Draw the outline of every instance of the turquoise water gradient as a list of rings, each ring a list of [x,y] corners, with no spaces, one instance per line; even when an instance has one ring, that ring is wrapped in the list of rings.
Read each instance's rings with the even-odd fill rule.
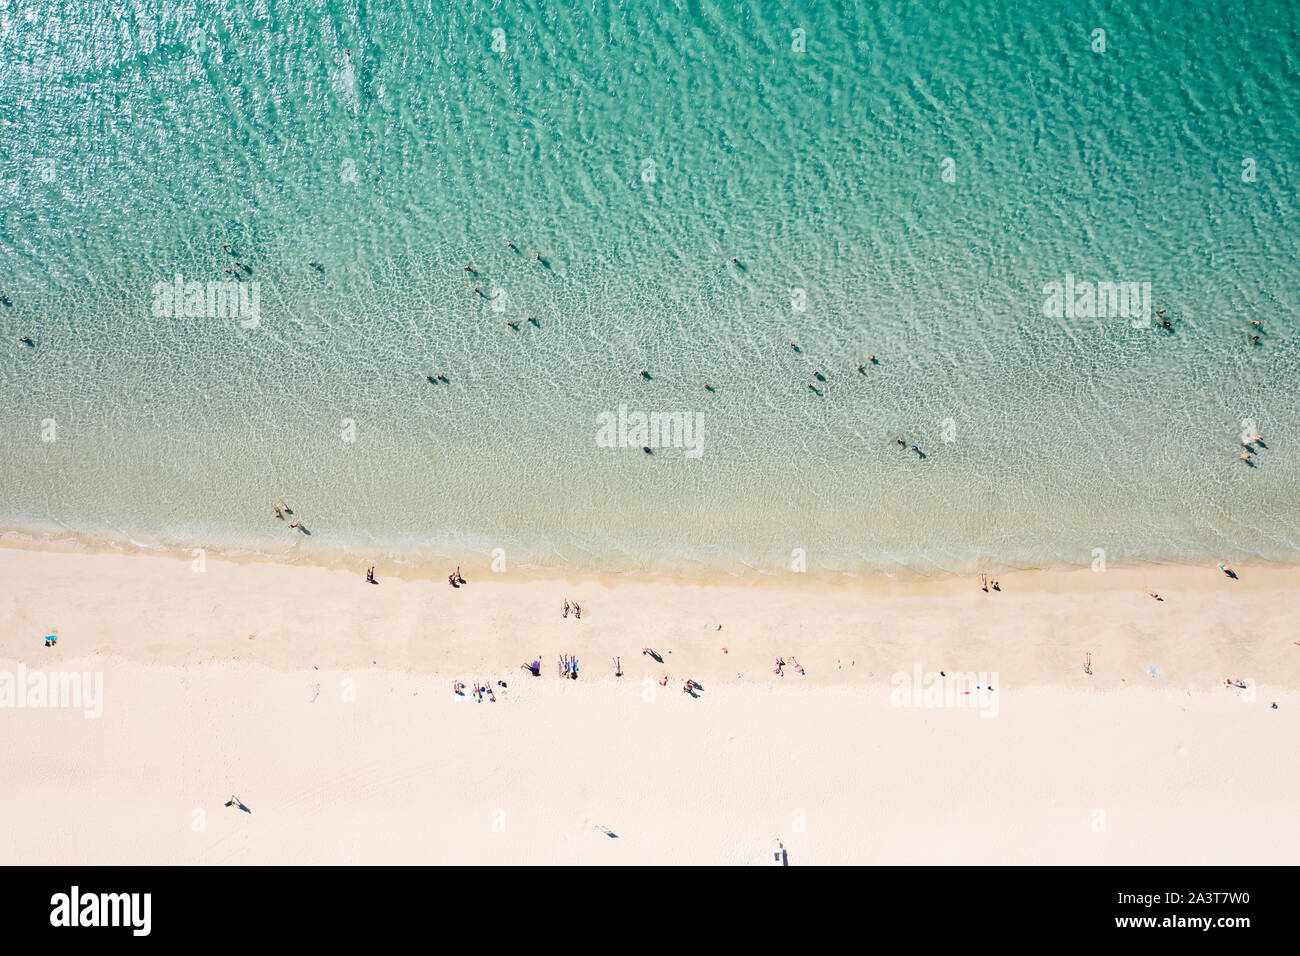
[[[902,573],[1090,563],[1097,547],[1112,561],[1300,560],[1296,166],[1300,151],[1300,14],[1288,3],[929,3],[687,4],[21,3],[0,1],[0,292],[0,527],[27,533],[290,555],[469,564],[502,547],[510,564],[584,570],[782,571],[801,547],[812,573]],[[1065,278],[1148,283],[1175,328],[1133,328],[1127,317],[1049,318],[1042,288]],[[238,260],[260,286],[260,320],[153,315],[154,284],[173,278],[221,281]],[[596,416],[619,408],[702,415],[703,453],[599,447]],[[1268,442],[1249,467],[1238,459],[1243,419]],[[294,534],[270,514],[283,496],[312,532]]]

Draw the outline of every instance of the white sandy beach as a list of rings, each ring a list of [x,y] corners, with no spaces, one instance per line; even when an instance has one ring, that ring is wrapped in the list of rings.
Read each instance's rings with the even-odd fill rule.
[[[1245,568],[1235,583],[1210,568],[1159,568],[1003,575],[1003,594],[982,594],[971,580],[829,586],[794,580],[747,584],[540,580],[465,568],[468,586],[386,576],[369,587],[356,572],[208,559],[201,574],[176,557],[71,552],[0,548],[7,597],[0,606],[0,670],[102,672],[102,717],[87,719],[79,709],[2,708],[1,854],[13,863],[762,863],[779,836],[795,865],[842,863],[1289,863],[1300,855],[1300,827],[1289,813],[1300,688],[1295,569]],[[994,687],[977,707],[897,707],[890,677],[916,671],[974,672]],[[508,682],[495,704],[452,695],[451,680]],[[579,656],[581,679],[558,680],[554,661],[562,651]],[[772,674],[773,656],[796,657],[807,673]],[[559,617],[564,596],[583,603],[583,620]],[[694,700],[680,690],[688,676],[704,686]],[[647,644],[665,656],[662,667],[638,652]],[[541,679],[518,666],[540,656]],[[1246,680],[1248,691],[1224,688],[1225,676]],[[223,807],[233,793],[253,812]],[[45,649],[41,638],[57,628],[60,643]],[[612,676],[617,653],[626,676]]]

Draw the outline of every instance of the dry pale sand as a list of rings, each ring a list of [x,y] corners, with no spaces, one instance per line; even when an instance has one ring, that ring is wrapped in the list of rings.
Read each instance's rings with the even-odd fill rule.
[[[1243,568],[1234,583],[1214,569],[1163,568],[1002,575],[1003,594],[982,594],[971,580],[831,585],[798,579],[729,584],[541,580],[465,567],[468,586],[385,575],[372,587],[356,572],[208,559],[202,573],[174,557],[49,551],[0,547],[0,675],[30,669],[103,673],[103,716],[87,719],[80,709],[1,708],[0,857],[18,863],[495,862],[550,863],[763,863],[778,836],[795,863],[1293,863],[1300,854],[1300,827],[1290,812],[1300,688],[1297,569]],[[917,671],[978,672],[995,690],[953,700],[983,707],[900,707],[892,678]],[[508,681],[496,704],[452,695],[452,679]],[[563,651],[580,657],[581,680],[558,680],[554,660]],[[771,673],[775,654],[798,657],[807,675]],[[584,604],[582,621],[559,617],[565,595]],[[545,664],[538,680],[518,668],[537,656]],[[694,700],[679,689],[688,676],[704,686]],[[638,653],[647,644],[664,655],[663,666]],[[1224,677],[1245,679],[1248,691],[1224,688]],[[234,793],[253,813],[222,806]],[[1092,652],[1093,676],[1082,674],[1083,653]],[[41,639],[56,628],[61,640],[48,650]],[[613,678],[613,656],[621,656],[625,677]]]

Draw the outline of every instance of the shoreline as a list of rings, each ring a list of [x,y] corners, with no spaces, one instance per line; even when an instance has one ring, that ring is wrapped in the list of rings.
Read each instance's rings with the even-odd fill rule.
[[[190,557],[8,547],[0,544],[0,568],[18,598],[0,607],[0,656],[28,662],[88,653],[183,667],[197,663],[247,661],[283,670],[368,664],[415,673],[506,672],[537,658],[549,669],[561,652],[579,655],[584,677],[612,674],[614,657],[633,679],[668,677],[732,683],[771,682],[773,658],[794,656],[808,671],[799,681],[820,686],[865,686],[914,669],[998,673],[1016,686],[1109,687],[1147,678],[1193,690],[1219,685],[1229,677],[1300,690],[1300,648],[1292,645],[1300,626],[1300,568],[1236,567],[1241,579],[1230,580],[1215,568],[1168,566],[1090,570],[1014,572],[1000,576],[1002,591],[985,593],[967,576],[912,582],[876,581],[826,582],[792,574],[786,580],[713,582],[607,577],[536,578],[517,571],[462,570],[469,583],[455,590],[442,580],[377,571],[379,585],[364,584],[365,572],[205,556],[201,573]],[[582,620],[560,616],[563,601],[575,600],[587,610]],[[55,654],[42,647],[41,637],[57,629],[61,641]],[[667,663],[655,664],[639,653],[642,646],[658,649]],[[1091,653],[1094,674],[1083,674],[1084,655]],[[1150,586],[1166,599],[1156,603],[1144,591]]]
[[[506,572],[492,572],[495,578],[543,582],[598,581],[609,584],[625,581],[679,584],[777,587],[818,591],[860,587],[869,590],[931,585],[941,589],[945,582],[973,580],[982,570],[1003,581],[1027,575],[1035,579],[1086,572],[1104,578],[1110,573],[1217,568],[1218,558],[1198,564],[1175,560],[1150,562],[1109,560],[1100,575],[1087,564],[1051,563],[1037,567],[990,562],[970,571],[918,570],[900,563],[889,568],[865,566],[855,571],[819,568],[810,558],[807,571],[795,572],[786,564],[761,567],[736,559],[729,570],[716,563],[692,558],[670,571],[639,568],[616,570],[518,564],[508,559]],[[249,548],[226,549],[199,544],[181,546],[141,542],[129,538],[117,540],[79,532],[48,533],[0,527],[0,551],[11,550],[99,555],[140,555],[189,562],[201,551],[207,559],[243,565],[261,564],[335,571],[353,570],[373,563],[383,566],[388,577],[411,581],[443,579],[457,564],[482,576],[492,570],[494,554],[466,547],[458,557],[441,557],[427,552],[417,557],[367,556],[344,547],[310,545],[308,549],[278,554]],[[1289,572],[1300,571],[1300,563],[1232,561],[1231,567],[1249,569],[1257,579],[1262,576],[1273,582],[1289,580]]]
[[[471,551],[471,563],[459,560],[462,569],[503,581],[566,584],[592,582],[610,586],[626,583],[678,586],[776,588],[795,591],[830,592],[896,593],[901,589],[944,594],[975,586],[979,572],[893,573],[881,570],[865,572],[762,570],[741,564],[736,572],[702,565],[703,573],[673,574],[648,571],[594,571],[514,565],[502,572],[493,571],[491,556]],[[1100,573],[1084,565],[1063,564],[1041,567],[1011,567],[991,564],[985,569],[993,580],[1016,583],[1033,590],[1068,590],[1067,583],[1090,576],[1096,581],[1086,589],[1121,590],[1130,587],[1134,576],[1205,572],[1200,588],[1220,581],[1226,591],[1300,587],[1300,563],[1230,562],[1243,579],[1227,581],[1215,564],[1191,564],[1177,561],[1129,563],[1110,561]],[[148,557],[190,563],[200,551],[206,560],[243,566],[262,565],[359,574],[374,560],[345,551],[319,552],[299,558],[253,551],[231,552],[197,545],[186,548],[107,540],[75,533],[60,538],[38,537],[26,532],[0,528],[0,553],[15,551],[93,556]],[[407,582],[437,582],[459,562],[449,557],[445,567],[397,560],[383,570],[386,577]]]

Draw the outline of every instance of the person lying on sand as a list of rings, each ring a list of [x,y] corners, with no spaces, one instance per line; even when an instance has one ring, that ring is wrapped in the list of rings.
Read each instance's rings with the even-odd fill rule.
[[[567,598],[564,602],[562,610],[562,618],[567,618],[570,610],[570,604]]]
[[[575,602],[573,605],[573,610],[575,619],[581,619],[581,610],[580,606]]]
[[[1158,601],[1163,601],[1159,594],[1155,592],[1151,589],[1147,587],[1146,592],[1149,596]]]

